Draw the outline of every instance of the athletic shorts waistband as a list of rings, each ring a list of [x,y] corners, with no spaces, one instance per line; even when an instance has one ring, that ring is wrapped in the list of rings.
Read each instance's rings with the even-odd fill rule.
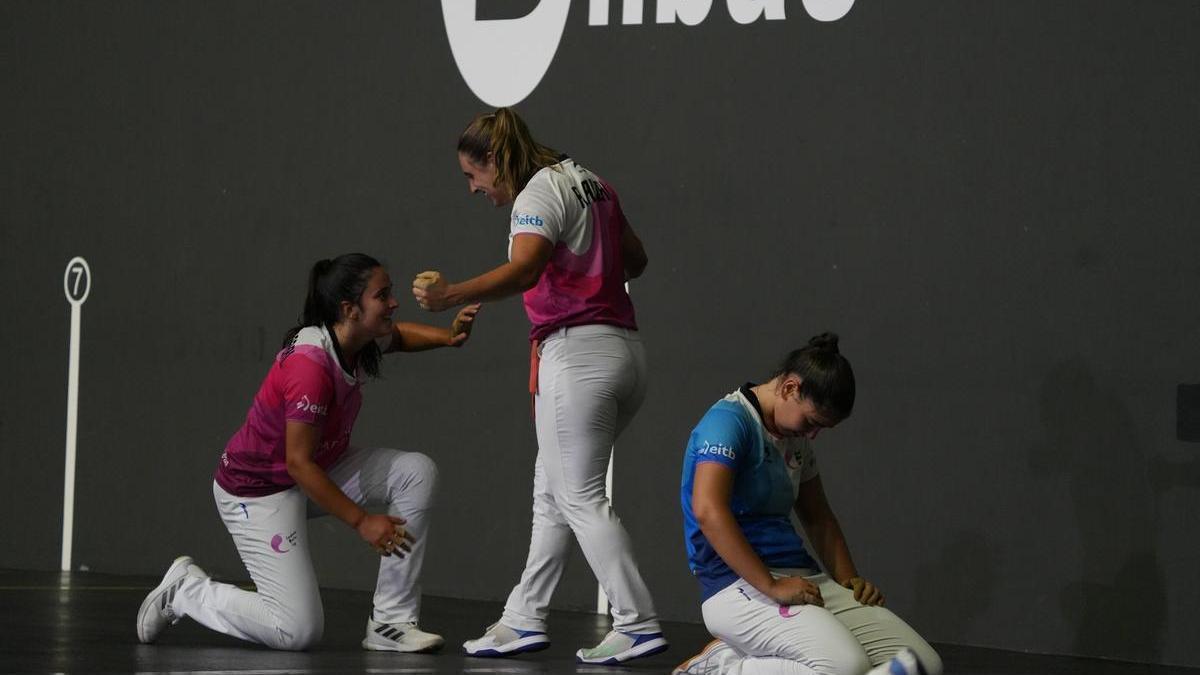
[[[586,325],[570,326],[556,329],[546,334],[539,342],[543,343],[569,336],[587,337],[592,336],[611,335],[633,340],[641,340],[638,330],[607,324],[584,324]]]

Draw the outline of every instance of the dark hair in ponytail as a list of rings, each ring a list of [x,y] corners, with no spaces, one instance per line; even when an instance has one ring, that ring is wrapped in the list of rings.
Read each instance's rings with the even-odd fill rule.
[[[291,346],[300,330],[308,326],[325,326],[332,331],[332,326],[341,319],[340,302],[347,301],[357,304],[368,283],[372,271],[382,265],[375,259],[362,253],[343,254],[337,258],[318,260],[312,267],[309,274],[307,292],[302,312],[298,318],[298,324],[289,330],[284,337],[282,348],[287,349]],[[381,352],[376,342],[370,341],[359,354],[359,364],[370,377],[378,377]]]
[[[855,378],[849,361],[838,351],[838,335],[828,332],[810,338],[807,345],[788,354],[773,376],[778,377],[794,374],[801,379],[800,395],[812,401],[819,410],[839,420],[845,419],[852,412],[855,396]]]

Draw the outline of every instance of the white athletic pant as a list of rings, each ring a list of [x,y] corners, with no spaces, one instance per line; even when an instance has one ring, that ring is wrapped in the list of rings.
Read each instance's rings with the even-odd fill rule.
[[[930,675],[941,675],[942,660],[928,643],[891,611],[882,607],[863,605],[854,600],[852,591],[839,585],[825,574],[812,574],[810,570],[771,570],[775,575],[804,576],[818,586],[824,601],[824,607],[812,605],[781,606],[741,578],[702,603],[703,620],[711,634],[735,649],[743,657],[723,671],[726,675],[862,675],[872,667],[886,662],[905,646],[914,650]]]
[[[257,593],[208,579],[188,577],[175,596],[173,607],[178,616],[188,616],[214,630],[279,649],[305,649],[319,640],[324,630],[323,610],[309,550],[306,519],[326,515],[297,486],[265,497],[239,497],[228,493],[214,482],[213,493],[219,512],[256,587]],[[417,621],[420,605],[420,575],[427,542],[429,511],[436,485],[437,471],[433,461],[423,454],[378,448],[367,449],[351,448],[327,473],[336,485],[355,503],[385,508],[388,514],[403,517],[415,540],[411,552],[401,559],[395,555],[381,559],[374,601],[373,619],[385,623]],[[363,543],[363,553],[376,554]]]
[[[529,553],[522,577],[507,599],[501,622],[518,630],[545,631],[549,602],[563,571],[573,533],[609,601],[615,629],[631,633],[661,632],[651,596],[635,564],[630,538],[613,511],[605,492],[605,479],[613,443],[640,407],[647,389],[645,349],[636,331],[599,324],[560,329],[543,340],[535,405],[535,423],[539,448],[534,473],[532,532]]]

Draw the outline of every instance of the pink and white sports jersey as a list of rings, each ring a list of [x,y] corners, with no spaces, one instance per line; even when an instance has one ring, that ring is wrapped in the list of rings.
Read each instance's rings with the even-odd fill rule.
[[[268,495],[287,489],[296,484],[286,469],[286,422],[295,420],[320,428],[320,442],[313,460],[326,471],[348,448],[352,428],[361,406],[361,370],[353,376],[344,371],[339,362],[333,339],[325,327],[308,326],[300,330],[290,347],[280,351],[254,399],[243,426],[233,435],[221,456],[214,478],[221,488],[233,495],[251,497]]]
[[[536,234],[550,240],[554,247],[551,258],[536,285],[524,293],[525,309],[532,324],[531,339],[540,339],[557,328],[589,324],[606,324],[636,329],[634,310],[624,286],[624,268],[620,241],[627,223],[616,192],[611,185],[567,157],[557,164],[539,170],[514,200],[510,226],[509,249],[510,260],[513,236],[526,233]]]

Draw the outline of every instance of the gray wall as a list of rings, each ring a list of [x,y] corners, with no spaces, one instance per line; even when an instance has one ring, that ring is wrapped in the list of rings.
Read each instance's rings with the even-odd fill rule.
[[[1200,468],[1196,445],[1176,440],[1175,385],[1200,381],[1198,274],[1200,198],[1200,2],[859,2],[840,22],[817,23],[793,0],[785,20],[736,25],[719,0],[701,25],[656,25],[651,1],[643,25],[622,25],[615,2],[609,26],[588,26],[586,2],[573,3],[557,56],[539,87],[518,107],[541,139],[569,152],[616,184],[652,259],[633,291],[652,360],[652,394],[617,450],[615,498],[664,618],[698,620],[697,591],[686,570],[677,500],[681,448],[692,425],[712,401],[744,380],[762,377],[783,352],[819,330],[837,330],[860,378],[856,415],[818,443],[827,486],[863,571],[885,588],[891,605],[934,641],[1199,666]],[[0,451],[8,488],[0,494],[0,567],[55,569],[59,557],[68,317],[60,276],[71,255],[86,255],[96,281],[83,313],[75,562],[99,571],[156,574],[181,551],[228,578],[245,575],[211,505],[209,476],[301,303],[304,272],[315,258],[358,248],[386,258],[398,282],[432,266],[457,279],[503,260],[507,216],[466,193],[451,150],[458,131],[483,105],[456,70],[437,2],[6,2],[0,3],[0,259],[6,364],[0,411]],[[533,440],[528,417],[523,311],[513,299],[485,307],[474,342],[464,351],[395,356],[367,393],[356,440],[422,450],[437,458],[444,478],[425,588],[432,594],[499,600],[516,580],[527,547]],[[343,527],[315,524],[319,575],[328,586],[370,587],[375,560]],[[561,607],[590,607],[595,585],[579,555],[557,597]],[[517,18],[538,4],[516,1],[490,8],[487,18]],[[402,319],[429,318],[405,304]]]

